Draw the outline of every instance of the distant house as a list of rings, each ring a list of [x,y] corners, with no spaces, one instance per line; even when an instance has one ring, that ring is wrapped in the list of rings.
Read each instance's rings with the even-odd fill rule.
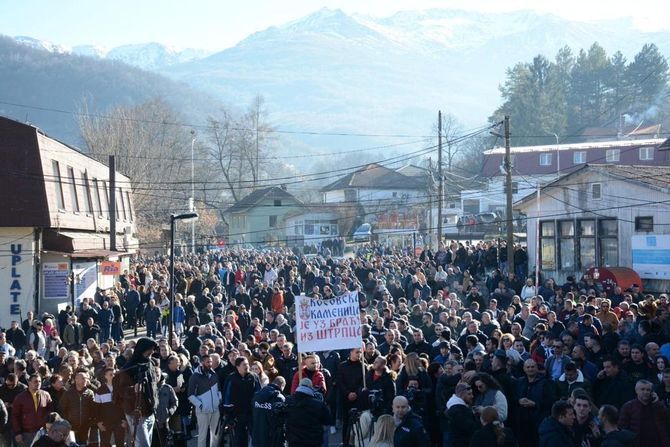
[[[229,225],[228,242],[232,246],[246,243],[253,244],[285,244],[285,228],[284,220],[286,215],[294,213],[302,209],[304,204],[284,189],[279,187],[268,187],[255,190],[225,211]]]
[[[529,267],[533,268],[538,251],[537,232],[539,219],[539,252],[540,266],[546,278],[552,277],[561,285],[569,275],[579,277],[590,267],[627,267],[635,269],[643,280],[646,290],[665,291],[670,285],[670,221],[667,216],[670,203],[670,166],[624,166],[601,164],[585,164],[572,172],[542,187],[540,192],[539,215],[536,194],[531,195],[515,203],[515,207],[527,215]]]
[[[422,224],[425,228],[429,199],[429,190],[431,183],[430,174],[427,169],[412,165],[405,166],[397,170],[375,163],[371,163],[337,180],[321,189],[323,202],[332,205],[349,225],[342,229],[349,235],[359,225],[365,222],[373,225],[375,233],[399,236],[418,231]]]
[[[538,183],[545,184],[559,177],[582,167],[586,164],[603,164],[617,166],[666,166],[670,165],[670,151],[659,150],[664,139],[654,139],[601,141],[552,145],[513,147],[511,151],[513,169],[512,180],[513,200],[517,201],[534,192]],[[486,184],[478,189],[466,190],[461,193],[462,208],[467,213],[472,213],[505,210],[505,174],[502,168],[505,154],[505,148],[495,148],[484,152],[484,159],[481,175]]]
[[[324,203],[358,202],[365,208],[376,207],[381,201],[389,203],[414,203],[425,200],[428,184],[428,174],[416,175],[419,168],[412,169],[410,176],[377,163],[372,163],[339,179],[321,189]]]

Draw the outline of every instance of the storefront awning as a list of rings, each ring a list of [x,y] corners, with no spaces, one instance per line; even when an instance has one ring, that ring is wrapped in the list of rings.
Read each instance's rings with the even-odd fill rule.
[[[83,232],[59,231],[48,229],[43,232],[43,250],[48,251],[66,253],[72,257],[83,258],[104,258],[106,257],[134,253],[137,246],[136,239],[130,251],[114,251],[110,250],[110,239],[108,234],[91,233]],[[117,235],[117,248],[124,246],[124,235]]]

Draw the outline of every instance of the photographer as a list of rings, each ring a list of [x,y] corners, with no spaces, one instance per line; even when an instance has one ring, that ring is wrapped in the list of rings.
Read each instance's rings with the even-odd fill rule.
[[[425,410],[428,397],[429,390],[423,390],[420,385],[419,379],[411,375],[408,380],[406,390],[401,395],[406,397],[413,412],[425,420],[426,416]]]
[[[286,384],[284,377],[278,376],[273,382],[264,387],[254,395],[253,401],[252,420],[252,441],[254,445],[271,447],[283,445],[283,410],[285,399],[282,392]]]
[[[371,368],[366,375],[366,380],[367,388],[363,390],[368,406],[374,418],[376,418],[382,414],[392,414],[392,402],[395,396],[395,384],[386,365],[386,359],[383,357],[377,357],[374,361]]]

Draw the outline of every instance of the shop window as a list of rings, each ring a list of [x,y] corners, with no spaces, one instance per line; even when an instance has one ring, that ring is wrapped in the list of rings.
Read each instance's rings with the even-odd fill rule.
[[[575,265],[575,222],[571,220],[569,221],[559,221],[559,244],[560,270],[573,270]]]
[[[555,223],[554,221],[548,221],[546,222],[541,222],[540,241],[540,249],[541,269],[546,270],[555,270],[556,266],[556,256]]]
[[[603,267],[618,266],[618,221],[615,219],[602,219],[598,221],[599,257],[599,265]]]
[[[584,270],[594,266],[596,262],[596,251],[595,228],[595,220],[578,220],[579,234],[579,269]]]

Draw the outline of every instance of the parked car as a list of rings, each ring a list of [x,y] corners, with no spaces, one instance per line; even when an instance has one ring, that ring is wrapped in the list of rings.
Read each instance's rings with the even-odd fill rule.
[[[354,242],[370,242],[372,238],[373,233],[371,224],[368,223],[364,223],[353,232],[353,238]]]

